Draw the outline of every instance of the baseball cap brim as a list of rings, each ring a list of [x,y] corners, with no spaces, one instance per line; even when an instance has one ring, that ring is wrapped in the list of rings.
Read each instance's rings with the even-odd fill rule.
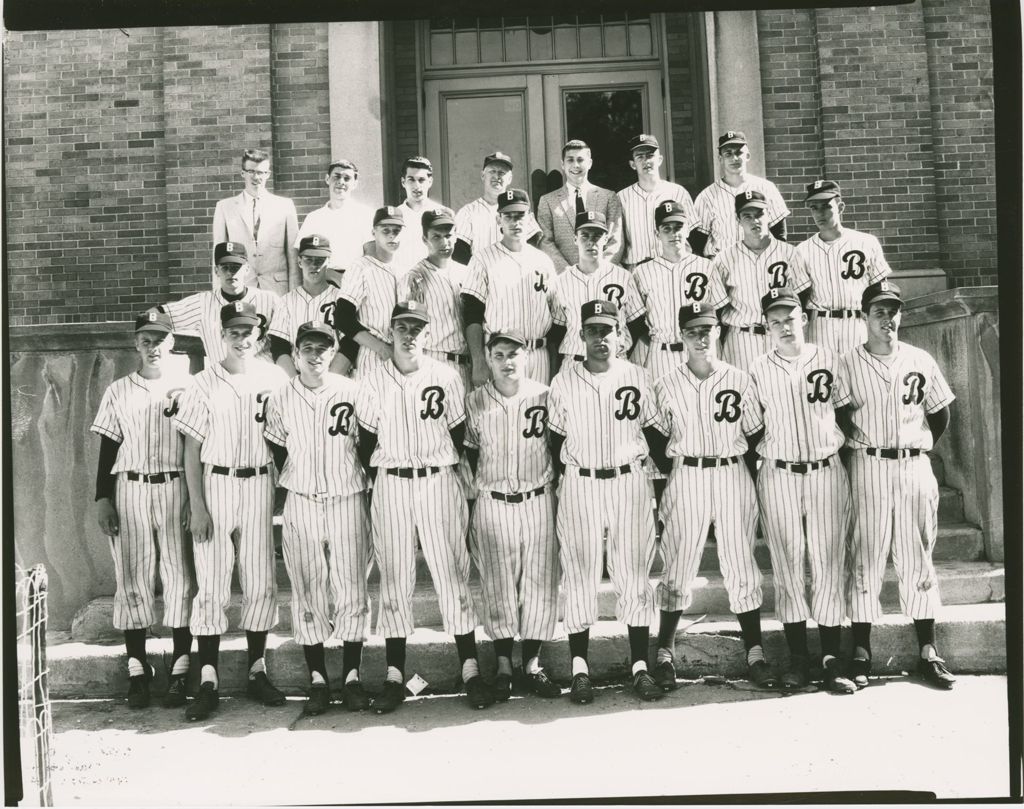
[[[870,307],[873,304],[886,301],[893,301],[901,305],[902,307],[903,301],[901,297],[892,292],[884,291],[874,296],[869,300],[865,302],[863,309],[867,311]]]
[[[756,200],[748,200],[736,209],[738,213],[748,208],[753,208],[766,209],[768,206],[766,201]]]
[[[508,333],[496,332],[490,335],[485,345],[489,348],[500,342],[506,342],[521,346],[527,345],[525,339],[517,335]]]
[[[619,324],[618,318],[612,315],[604,314],[594,314],[582,321],[582,326],[593,324],[605,324],[614,326]]]
[[[515,202],[499,206],[498,213],[523,212],[528,212],[530,208],[529,204],[525,202]]]
[[[489,165],[496,164],[500,164],[506,166],[511,170],[515,168],[511,162],[511,161],[501,158],[489,158],[484,161],[483,168],[486,169]]]
[[[747,145],[748,142],[745,139],[736,138],[729,140],[722,143],[717,147],[719,151],[724,148],[734,145]]]
[[[669,214],[668,214],[658,220],[657,224],[660,225],[669,222],[673,222],[686,223],[687,218],[684,212],[674,212]]]
[[[681,330],[691,328],[702,326],[712,326],[720,324],[716,314],[708,313],[699,315],[680,324]]]
[[[762,313],[765,315],[774,308],[783,308],[792,309],[798,307],[803,307],[799,299],[783,298],[777,298],[767,305],[762,307]]]
[[[447,216],[442,217],[438,217],[429,222],[426,226],[428,228],[451,227],[455,227],[455,220]]]
[[[157,322],[148,322],[138,326],[135,330],[135,334],[144,331],[151,331],[166,334],[172,333],[173,329],[165,324]]]
[[[835,190],[825,190],[821,191],[817,191],[805,197],[805,202],[835,198],[840,196],[839,192]]]
[[[333,333],[329,334],[322,331],[308,331],[296,338],[295,346],[298,347],[304,343],[312,340],[335,346],[337,345],[337,338]]]
[[[234,264],[243,265],[247,263],[247,259],[245,257],[234,255],[225,255],[220,258],[217,263],[218,265],[227,264]]]
[[[243,325],[250,326],[261,326],[261,320],[258,315],[238,314],[225,321],[222,321],[222,328],[226,328]]]
[[[423,323],[430,323],[429,317],[426,313],[418,312],[413,312],[404,312],[396,314],[392,317],[392,321],[399,320],[416,320]]]
[[[575,227],[576,232],[589,228],[599,230],[608,234],[609,230],[605,225],[595,222],[588,221],[580,224]]]
[[[329,258],[331,255],[331,250],[320,247],[307,247],[299,251],[299,255],[316,256]]]
[[[398,216],[386,216],[374,223],[373,227],[390,224],[404,227],[405,223],[404,219]]]

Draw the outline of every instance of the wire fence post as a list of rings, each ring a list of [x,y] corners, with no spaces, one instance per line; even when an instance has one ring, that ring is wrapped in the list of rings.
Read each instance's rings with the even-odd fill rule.
[[[34,778],[25,779],[27,783],[35,782],[40,806],[53,806],[50,774],[52,739],[51,710],[48,688],[48,670],[46,658],[47,596],[47,575],[45,567],[40,564],[27,571],[18,569],[18,611],[20,622],[18,638],[19,712],[23,742],[32,744],[34,751]],[[22,756],[23,768],[29,757]]]

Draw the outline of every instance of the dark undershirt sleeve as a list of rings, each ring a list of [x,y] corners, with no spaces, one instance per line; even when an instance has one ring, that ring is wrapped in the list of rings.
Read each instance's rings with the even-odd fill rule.
[[[462,293],[461,299],[463,310],[463,321],[465,326],[473,324],[483,324],[485,312],[485,304],[473,295]]]
[[[116,476],[112,473],[112,468],[116,460],[119,449],[120,443],[106,436],[101,436],[101,441],[96,481],[95,500],[106,499],[114,500]]]

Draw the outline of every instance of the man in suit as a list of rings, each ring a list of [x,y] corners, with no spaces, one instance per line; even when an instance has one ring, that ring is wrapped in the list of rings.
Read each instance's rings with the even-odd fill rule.
[[[282,295],[301,284],[301,273],[298,267],[295,245],[298,232],[297,211],[292,200],[272,194],[265,187],[270,174],[270,162],[268,152],[257,149],[247,149],[243,152],[241,175],[244,182],[244,190],[236,196],[219,201],[216,207],[213,224],[213,245],[228,242],[244,244],[253,276],[253,285]]]
[[[591,184],[587,178],[593,163],[590,147],[582,140],[575,139],[567,142],[562,148],[562,166],[566,179],[566,185],[541,197],[537,212],[537,219],[542,232],[540,247],[551,259],[559,274],[568,266],[578,264],[579,256],[575,238],[575,226],[577,215],[588,211],[601,212],[605,217],[610,235],[604,249],[603,258],[618,264],[622,248],[621,230],[622,224],[622,208],[615,193]]]

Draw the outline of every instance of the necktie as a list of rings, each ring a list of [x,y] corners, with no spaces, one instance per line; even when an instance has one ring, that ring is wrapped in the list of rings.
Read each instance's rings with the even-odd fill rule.
[[[576,189],[575,207],[577,216],[584,214],[586,210],[582,195],[580,189]]]
[[[253,200],[253,238],[254,242],[258,240],[258,234],[260,222],[258,207],[258,199],[254,197]]]

